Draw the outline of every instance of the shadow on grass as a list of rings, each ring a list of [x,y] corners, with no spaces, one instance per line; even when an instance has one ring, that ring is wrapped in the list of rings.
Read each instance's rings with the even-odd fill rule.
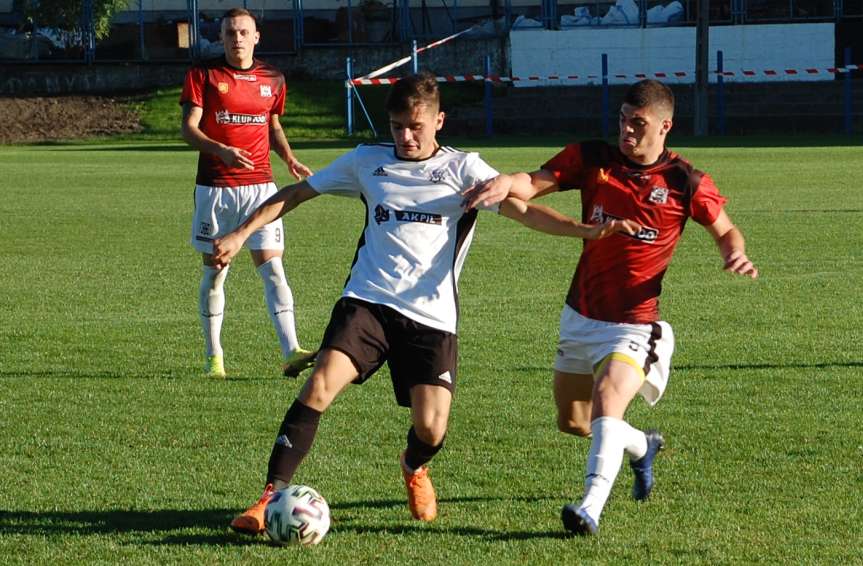
[[[88,535],[117,535],[133,533],[163,535],[157,540],[149,539],[141,543],[151,545],[245,545],[264,542],[266,538],[241,536],[228,529],[229,521],[238,513],[236,509],[209,509],[205,510],[166,510],[146,511],[116,510],[68,512],[60,511],[0,511],[0,533],[37,536]],[[463,536],[505,541],[547,538],[565,538],[570,535],[562,531],[509,531],[471,526],[449,526],[445,518],[430,524],[411,522],[406,517],[404,523],[382,525],[369,523],[368,519],[339,518],[339,511],[350,509],[397,509],[406,512],[404,500],[387,499],[337,503],[331,506],[334,513],[333,533],[425,534],[437,534],[449,536]],[[542,496],[525,498],[479,497],[442,498],[439,502],[452,504],[493,501],[531,502],[556,498]],[[202,529],[213,531],[208,533],[181,531]]]
[[[863,361],[836,361],[834,362],[800,363],[740,363],[718,364],[682,364],[673,366],[673,371],[700,370],[725,370],[729,369],[750,370],[804,369],[850,368],[863,367]],[[514,368],[515,371],[524,372],[546,371],[551,372],[551,366],[521,366]]]

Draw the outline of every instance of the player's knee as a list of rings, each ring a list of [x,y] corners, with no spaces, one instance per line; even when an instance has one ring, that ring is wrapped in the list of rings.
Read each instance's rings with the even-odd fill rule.
[[[447,431],[447,418],[427,418],[414,423],[414,429],[417,437],[423,442],[431,446],[438,446],[443,442]]]

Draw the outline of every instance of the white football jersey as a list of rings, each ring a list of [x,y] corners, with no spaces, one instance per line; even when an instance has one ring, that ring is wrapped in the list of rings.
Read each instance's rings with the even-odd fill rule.
[[[409,318],[428,326],[456,334],[458,313],[457,290],[458,278],[471,241],[476,220],[476,211],[466,211],[462,205],[464,191],[477,183],[499,174],[477,155],[442,146],[428,159],[416,161],[396,157],[394,143],[361,145],[306,180],[316,192],[359,197],[366,206],[366,223],[343,296],[389,306]]]

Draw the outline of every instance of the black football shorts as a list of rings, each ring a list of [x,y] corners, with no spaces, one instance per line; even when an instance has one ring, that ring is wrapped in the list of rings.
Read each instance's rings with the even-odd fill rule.
[[[346,354],[352,361],[359,373],[355,383],[362,383],[372,375],[386,362],[389,366],[395,394],[398,405],[410,407],[410,390],[414,385],[427,384],[441,386],[454,393],[457,364],[457,336],[419,323],[386,306],[343,297],[335,304],[320,349],[332,348]]]

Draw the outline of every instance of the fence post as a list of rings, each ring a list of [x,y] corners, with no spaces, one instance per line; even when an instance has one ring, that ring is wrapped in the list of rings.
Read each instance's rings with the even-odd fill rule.
[[[351,57],[346,57],[346,74],[347,78],[346,87],[346,131],[349,136],[353,134],[353,86],[350,82],[352,79],[352,66]]]
[[[484,100],[486,123],[486,136],[490,137],[493,136],[493,121],[492,92],[493,86],[491,79],[491,56],[486,54],[484,65],[485,69],[484,92]]]
[[[601,57],[602,61],[602,84],[601,107],[601,117],[602,123],[601,125],[602,137],[606,139],[609,135],[609,94],[608,71],[608,55],[603,53]]]
[[[417,45],[417,41],[415,38],[411,43],[411,58],[412,72],[415,76],[418,72],[418,60]]]
[[[845,134],[850,135],[852,132],[852,91],[851,72],[848,67],[851,63],[852,51],[850,47],[844,47],[844,65],[846,69],[844,80],[844,128]]]
[[[303,46],[304,40],[304,21],[302,0],[293,0],[294,20],[294,47],[295,51],[299,52]]]
[[[725,110],[724,87],[724,72],[723,51],[718,49],[717,54],[717,105],[718,125],[719,135],[726,135],[726,121]]]

